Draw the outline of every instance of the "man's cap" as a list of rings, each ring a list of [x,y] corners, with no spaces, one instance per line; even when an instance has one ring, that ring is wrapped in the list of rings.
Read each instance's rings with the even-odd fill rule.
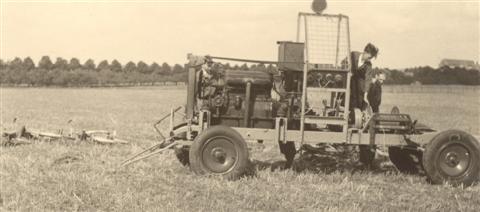
[[[370,43],[369,43],[365,46],[364,51],[365,52],[369,53],[373,56],[371,57],[377,57],[377,55],[379,51],[379,49],[374,45]]]

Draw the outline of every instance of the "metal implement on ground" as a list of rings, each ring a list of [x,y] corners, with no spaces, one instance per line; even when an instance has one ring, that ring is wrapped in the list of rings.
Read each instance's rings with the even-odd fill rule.
[[[62,130],[58,130],[57,133],[28,129],[24,126],[22,126],[17,130],[9,132],[4,132],[2,136],[2,145],[7,146],[12,146],[24,144],[30,144],[34,141],[88,141],[103,144],[126,144],[130,142],[120,139],[116,137],[116,131],[98,130],[82,130],[76,133],[71,127],[69,133],[66,133]],[[67,123],[71,124],[71,120]],[[15,117],[14,122],[17,121]]]
[[[249,153],[246,141],[278,144],[281,153],[285,155],[287,162],[286,166],[290,166],[296,154],[307,144],[333,144],[358,145],[360,150],[360,162],[367,164],[372,163],[376,151],[370,151],[381,145],[387,147],[391,161],[400,172],[415,173],[423,169],[431,183],[449,183],[455,185],[470,185],[479,179],[480,171],[480,144],[471,134],[458,130],[436,131],[411,119],[410,115],[402,113],[397,107],[389,114],[369,114],[350,107],[352,67],[350,44],[349,17],[342,15],[299,13],[296,42],[286,41],[278,41],[278,61],[268,61],[208,56],[188,55],[188,80],[186,106],[180,122],[175,122],[174,116],[180,109],[176,109],[156,123],[155,128],[164,141],[151,147],[123,163],[128,164],[172,148],[183,165],[188,165],[197,175],[220,175],[230,179],[237,179],[247,172],[249,161]],[[262,69],[247,71],[230,69],[215,61],[228,60],[255,63],[261,68],[263,64],[276,64],[275,73],[268,73]],[[169,138],[163,137],[157,125],[170,117]]]

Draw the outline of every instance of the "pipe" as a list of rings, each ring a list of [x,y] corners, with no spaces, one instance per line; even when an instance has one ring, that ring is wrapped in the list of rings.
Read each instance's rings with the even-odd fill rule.
[[[195,90],[196,88],[196,72],[194,67],[189,66],[188,69],[188,78],[187,93],[187,97],[186,116],[187,120],[189,120],[193,119],[194,109],[195,96],[196,92]]]
[[[246,85],[246,90],[245,105],[244,122],[244,127],[248,128],[249,127],[250,115],[250,111],[251,93],[251,84],[252,84],[249,80]]]
[[[223,60],[233,61],[242,62],[253,63],[268,64],[277,65],[281,63],[286,64],[284,63],[291,64],[301,64],[304,62],[292,61],[284,61],[280,62],[276,61],[256,60],[248,59],[235,58],[223,57],[211,56],[207,56],[212,59]]]
[[[271,61],[257,60],[245,59],[235,58],[221,57],[213,56],[209,56],[210,58],[220,60],[225,60],[241,62],[257,63],[270,64],[275,65],[279,63],[276,61]]]

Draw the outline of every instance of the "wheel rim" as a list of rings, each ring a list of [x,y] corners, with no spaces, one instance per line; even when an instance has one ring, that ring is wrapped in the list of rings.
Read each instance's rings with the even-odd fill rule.
[[[202,150],[202,161],[207,169],[214,173],[225,173],[233,169],[237,161],[238,153],[235,147],[234,143],[230,138],[222,136],[216,136],[218,137],[213,137],[208,140],[205,144]]]
[[[444,149],[439,155],[437,162],[438,166],[442,172],[449,176],[456,177],[461,175],[465,173],[468,169],[472,159],[469,150],[465,146],[458,144],[451,144]]]

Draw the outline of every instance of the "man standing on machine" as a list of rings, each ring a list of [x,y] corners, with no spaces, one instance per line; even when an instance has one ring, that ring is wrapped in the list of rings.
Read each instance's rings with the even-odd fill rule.
[[[365,112],[369,105],[367,95],[370,88],[373,76],[372,69],[371,59],[377,56],[379,49],[369,42],[365,47],[363,53],[357,52],[351,52],[352,73],[351,82],[350,109],[351,115],[354,115],[353,111],[356,108],[360,109],[363,112]],[[368,145],[359,145],[359,161],[368,167],[372,167],[375,156],[375,145],[372,144]],[[372,132],[371,136],[375,135]]]
[[[363,53],[359,52],[351,52],[352,71],[351,84],[350,107],[351,109],[358,108],[363,111],[367,110],[368,102],[367,93],[373,78],[372,73],[372,68],[371,59],[376,58],[379,50],[373,44],[369,43],[365,46]]]

